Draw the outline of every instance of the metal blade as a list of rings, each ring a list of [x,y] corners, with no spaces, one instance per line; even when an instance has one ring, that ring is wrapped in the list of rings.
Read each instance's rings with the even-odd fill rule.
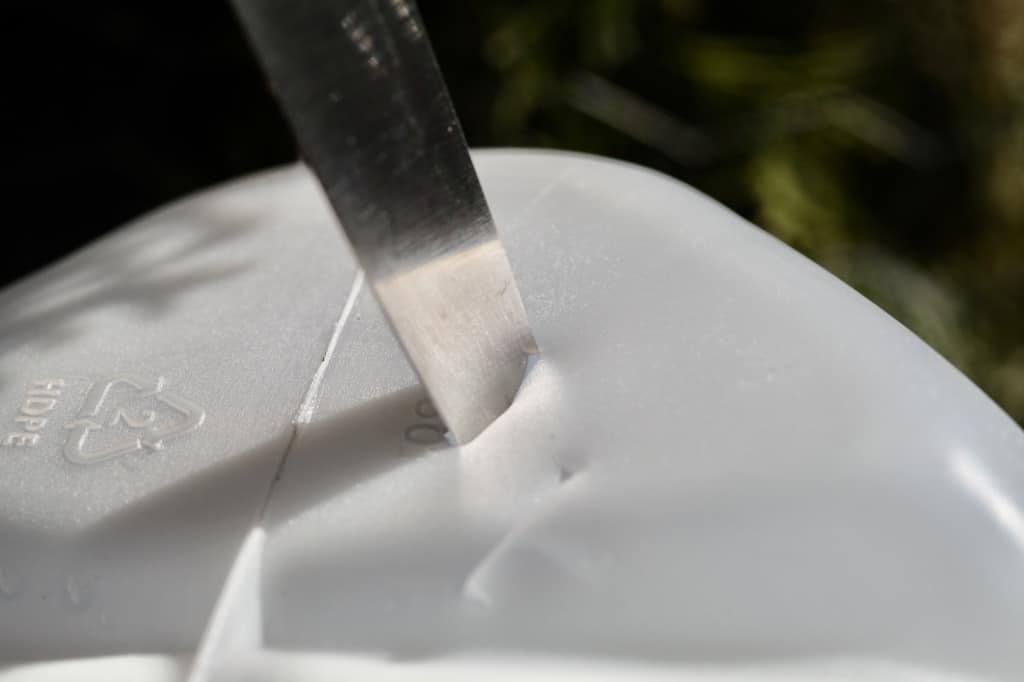
[[[461,129],[415,5],[408,0],[233,0],[306,158],[319,177],[379,301],[407,355],[452,433],[460,443],[472,439],[508,407],[522,380],[528,355],[536,349],[514,278],[471,161]]]

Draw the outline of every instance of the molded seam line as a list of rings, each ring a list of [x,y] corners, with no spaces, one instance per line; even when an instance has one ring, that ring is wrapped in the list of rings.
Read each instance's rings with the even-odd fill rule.
[[[322,393],[323,379],[336,351],[341,334],[350,319],[365,281],[365,274],[361,268],[357,272],[345,304],[334,326],[333,332],[320,364],[312,376],[304,397],[292,421],[292,431],[287,445],[275,472],[257,518],[257,524],[261,525],[265,518],[274,490],[282,475],[287,461],[297,442],[303,426],[309,424],[318,407]]]
[[[256,650],[262,647],[262,607],[260,579],[266,535],[264,523],[273,494],[282,475],[287,460],[294,449],[304,425],[309,424],[319,405],[324,377],[336,351],[341,334],[351,316],[366,279],[361,268],[356,274],[343,308],[334,325],[333,331],[320,363],[310,380],[303,398],[291,422],[291,433],[252,525],[236,555],[226,580],[220,591],[213,611],[198,645],[187,678],[188,682],[208,682],[215,677],[217,665],[227,649],[235,651],[242,649]]]
[[[311,380],[304,398],[293,421],[294,424],[308,424],[317,410],[322,392],[322,383],[328,367],[334,355],[341,333],[352,313],[365,280],[364,270],[360,269],[357,273],[345,304],[339,317],[335,324],[333,332],[321,362]]]

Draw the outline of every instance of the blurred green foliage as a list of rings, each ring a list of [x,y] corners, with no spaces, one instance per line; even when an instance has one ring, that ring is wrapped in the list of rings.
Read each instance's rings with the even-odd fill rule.
[[[470,141],[476,146],[551,146],[622,158],[667,172],[703,190],[845,279],[929,342],[1024,424],[1024,3],[1019,0],[791,0],[784,3],[737,0],[499,0],[477,3],[420,1]]]

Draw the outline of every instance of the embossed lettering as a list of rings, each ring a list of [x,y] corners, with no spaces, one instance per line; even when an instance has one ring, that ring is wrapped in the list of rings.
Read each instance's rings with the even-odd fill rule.
[[[22,447],[32,447],[38,442],[39,436],[38,434],[22,432],[14,432],[8,434],[3,442],[5,446]]]
[[[29,397],[25,401],[20,411],[25,415],[36,416],[45,414],[51,411],[56,405],[56,399],[52,398]]]
[[[15,422],[22,424],[24,429],[29,432],[40,431],[46,424],[48,419],[36,416],[27,416],[23,414],[20,414],[15,417]]]
[[[60,388],[64,387],[67,383],[62,379],[42,379],[33,381],[31,387],[26,393],[30,396],[42,396],[59,397],[61,393]]]
[[[65,380],[59,379],[37,379],[32,381],[26,391],[26,397],[14,419],[21,429],[8,433],[2,441],[3,445],[15,447],[34,447],[39,441],[39,433],[47,425],[49,417],[43,415],[49,415],[57,405],[57,399],[61,394],[61,390],[66,384]]]

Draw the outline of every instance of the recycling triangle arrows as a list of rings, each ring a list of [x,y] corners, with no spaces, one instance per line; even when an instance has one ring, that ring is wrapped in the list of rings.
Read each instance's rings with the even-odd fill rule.
[[[93,385],[79,415],[65,426],[70,432],[63,452],[70,461],[81,464],[89,464],[107,460],[138,451],[157,451],[163,449],[167,441],[199,428],[205,419],[205,411],[193,402],[165,390],[165,380],[159,377],[153,385],[131,374]]]

